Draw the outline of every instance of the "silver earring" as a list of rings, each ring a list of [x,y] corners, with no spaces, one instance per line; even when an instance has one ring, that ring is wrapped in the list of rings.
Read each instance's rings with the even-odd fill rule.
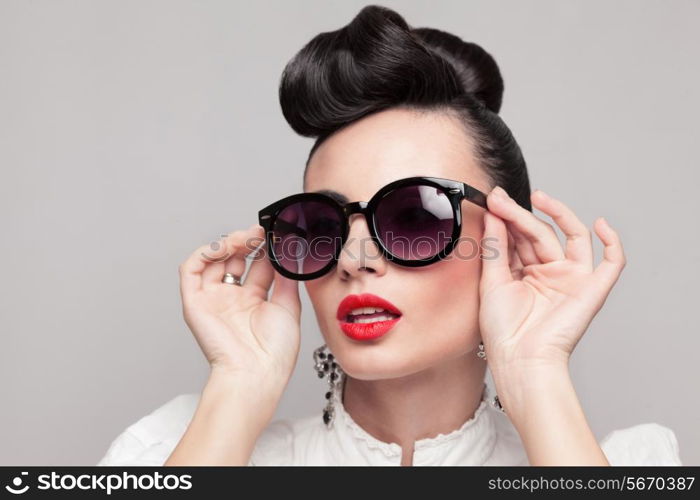
[[[326,376],[329,384],[329,390],[325,393],[326,405],[323,410],[322,416],[324,424],[330,429],[334,421],[335,411],[333,403],[333,395],[339,383],[343,373],[341,368],[328,348],[326,344],[324,344],[313,351],[314,364],[314,368],[319,378]]]
[[[503,407],[497,394],[496,394],[491,402],[492,406],[504,413],[507,413]],[[477,356],[481,359],[485,360],[487,356],[484,347],[483,342],[480,342],[478,347]]]

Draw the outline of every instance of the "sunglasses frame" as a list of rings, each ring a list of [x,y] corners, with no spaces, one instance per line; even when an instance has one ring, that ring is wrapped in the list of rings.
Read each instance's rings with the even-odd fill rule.
[[[372,239],[380,250],[384,258],[405,267],[420,267],[429,265],[443,259],[452,252],[460,235],[462,222],[460,206],[461,200],[466,199],[480,207],[487,209],[486,194],[468,184],[458,181],[443,178],[422,176],[414,176],[393,181],[379,189],[368,201],[358,201],[342,204],[332,197],[322,193],[298,193],[283,198],[261,209],[258,214],[259,224],[265,229],[265,239],[268,249],[268,256],[274,268],[285,277],[299,281],[311,280],[327,274],[336,264],[349,235],[349,223],[351,214],[359,213],[364,216]],[[396,189],[416,185],[421,185],[435,187],[442,191],[450,201],[454,216],[453,232],[449,242],[441,251],[429,258],[423,259],[405,260],[391,254],[379,237],[375,223],[375,211],[382,199]],[[336,253],[326,266],[312,273],[300,275],[287,270],[279,262],[273,251],[273,228],[279,214],[290,205],[301,201],[318,201],[327,203],[337,211],[342,225],[341,243]]]

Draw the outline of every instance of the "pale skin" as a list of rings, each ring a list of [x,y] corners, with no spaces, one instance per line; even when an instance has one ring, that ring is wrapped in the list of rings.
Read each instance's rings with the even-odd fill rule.
[[[563,246],[550,224],[503,195],[475,160],[470,137],[453,117],[436,113],[418,115],[394,108],[366,117],[327,139],[312,156],[304,181],[304,191],[335,190],[352,201],[367,200],[383,185],[397,178],[425,175],[461,180],[487,193],[488,211],[467,201],[462,201],[463,235],[489,244],[491,258],[451,258],[423,268],[401,268],[367,248],[364,255],[354,246],[370,236],[364,219],[356,214],[351,220],[350,241],[334,269],[323,277],[305,282],[324,339],[348,376],[343,404],[358,424],[378,439],[402,445],[402,465],[412,465],[413,441],[454,430],[473,415],[480,401],[486,367],[490,368],[500,400],[520,436],[531,465],[609,465],[588,424],[569,374],[568,359],[625,267],[625,257],[619,237],[601,216],[592,227],[605,248],[603,260],[594,266],[591,232],[565,203],[536,190],[531,197],[533,206],[551,218],[567,239]],[[243,275],[250,238],[263,238],[263,229],[256,225],[230,233],[216,252],[208,244],[199,248],[180,266],[183,315],[210,365],[211,372],[192,422],[165,465],[246,465],[257,439],[271,419],[295,366],[300,344],[300,306],[298,283],[276,273],[267,259],[255,259],[243,287],[220,283],[225,271]],[[335,320],[336,307],[345,294],[371,292],[391,300],[404,314],[399,324],[386,335],[368,343],[346,338]],[[480,360],[474,353],[483,340],[488,360]],[[459,255],[469,255],[473,250],[467,243]]]

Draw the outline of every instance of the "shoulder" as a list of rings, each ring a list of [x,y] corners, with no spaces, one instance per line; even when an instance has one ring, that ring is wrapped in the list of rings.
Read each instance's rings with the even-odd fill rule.
[[[106,453],[96,465],[162,465],[167,459],[183,435],[196,409],[200,395],[196,393],[188,393],[176,396],[130,425],[125,429],[111,442]]]
[[[504,413],[496,409],[489,405],[488,411],[493,423],[495,434],[495,440],[493,450],[485,465],[525,466],[529,465],[526,452],[519,435],[508,416]]]
[[[271,422],[260,435],[251,456],[250,465],[304,465],[318,461],[317,455],[325,446],[324,437],[326,433],[319,414],[301,417],[278,419]]]
[[[638,424],[630,427],[614,430],[608,433],[599,443],[611,465],[682,465],[679,453],[679,446],[674,430],[657,423],[650,422]]]
[[[184,434],[196,410],[200,397],[199,393],[189,393],[176,396],[130,425],[119,434],[110,444],[105,454],[96,465],[102,466],[151,465],[160,466],[166,461]],[[301,452],[304,448],[303,443],[312,439],[317,427],[316,422],[321,418],[308,416],[300,418],[288,418],[273,420],[258,437],[248,465],[292,465],[301,458]]]
[[[657,423],[643,423],[632,426],[614,430],[608,433],[599,443],[611,466],[624,465],[682,465],[679,453],[679,445],[675,434],[673,430]],[[493,411],[492,414],[497,437],[493,453],[487,464],[506,465],[529,465],[525,449],[519,435],[506,415],[498,411]]]

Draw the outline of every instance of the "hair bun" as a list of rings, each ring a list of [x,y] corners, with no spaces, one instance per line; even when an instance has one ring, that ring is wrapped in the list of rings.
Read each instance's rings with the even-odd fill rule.
[[[432,105],[448,104],[457,97],[469,94],[493,112],[499,113],[504,85],[497,64],[489,54],[476,44],[463,41],[454,35],[436,29],[426,28],[412,29],[398,13],[382,6],[370,5],[363,8],[350,23],[338,30],[320,33],[307,43],[289,62],[284,69],[279,88],[279,97],[283,115],[295,132],[303,136],[322,137],[363,116],[382,109],[401,104]]]
[[[412,32],[428,45],[430,49],[449,62],[455,70],[465,91],[471,93],[489,109],[495,113],[499,112],[501,107],[504,88],[503,80],[498,66],[494,58],[479,45],[471,42],[466,42],[452,34],[441,30],[430,28],[414,28]]]

